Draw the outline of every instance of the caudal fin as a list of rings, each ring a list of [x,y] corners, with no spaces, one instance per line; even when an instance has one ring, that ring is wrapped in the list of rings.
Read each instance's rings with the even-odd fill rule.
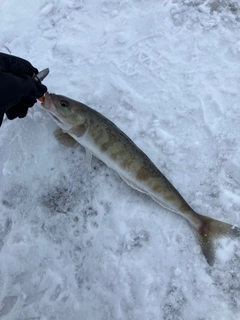
[[[201,215],[199,215],[200,219],[201,219],[202,223],[198,230],[198,237],[200,245],[201,245],[202,251],[209,265],[211,266],[214,264],[215,260],[215,240],[220,238],[225,237],[235,238],[240,237],[240,229],[230,224],[220,221]]]

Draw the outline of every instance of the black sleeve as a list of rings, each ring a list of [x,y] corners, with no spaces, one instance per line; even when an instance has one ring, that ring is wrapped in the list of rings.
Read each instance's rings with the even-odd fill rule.
[[[32,77],[34,73],[37,74],[38,70],[31,65],[31,63],[26,60],[12,55],[1,53],[0,54],[0,71],[10,73],[14,75],[20,75],[24,74],[29,76]]]

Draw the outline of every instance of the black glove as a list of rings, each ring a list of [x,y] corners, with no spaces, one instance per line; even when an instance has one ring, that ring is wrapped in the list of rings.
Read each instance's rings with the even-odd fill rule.
[[[8,119],[11,120],[15,119],[17,117],[22,118],[26,116],[28,111],[28,108],[32,107],[37,101],[36,98],[42,97],[47,90],[47,87],[43,85],[39,82],[33,80],[33,86],[28,85],[28,89],[32,89],[29,93],[28,97],[24,97],[17,103],[5,111],[6,114]]]
[[[31,65],[31,63],[26,60],[12,55],[1,53],[0,54],[0,70],[4,72],[10,73],[17,76],[22,75],[27,75],[31,77],[32,77],[34,73],[37,74],[38,70]]]
[[[38,73],[38,70],[31,65],[28,61],[17,57],[6,54],[0,53],[0,121],[0,125],[1,125],[3,114],[6,113],[9,119],[13,119],[17,117],[24,117],[27,113],[28,108],[33,106],[36,101],[36,99],[44,95],[47,90],[47,87],[33,79],[33,76]]]
[[[38,100],[31,98],[33,99],[23,99],[18,103],[6,111],[7,118],[10,120],[12,120],[16,118],[17,117],[22,118],[26,116],[28,111],[28,108],[32,107],[37,101]]]

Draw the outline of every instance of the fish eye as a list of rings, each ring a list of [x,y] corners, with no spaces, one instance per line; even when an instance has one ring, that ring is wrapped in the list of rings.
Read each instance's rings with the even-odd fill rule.
[[[69,106],[69,102],[66,100],[62,100],[61,99],[60,104],[63,108],[67,108]]]

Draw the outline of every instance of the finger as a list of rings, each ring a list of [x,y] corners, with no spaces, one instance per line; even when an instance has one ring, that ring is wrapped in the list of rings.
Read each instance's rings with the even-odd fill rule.
[[[31,88],[29,87],[30,90],[27,98],[34,98],[36,99],[43,96],[47,91],[47,87],[41,83],[34,80],[33,79]]]
[[[29,108],[25,107],[23,108],[19,111],[18,116],[19,118],[23,118],[27,115],[28,109]]]
[[[11,120],[15,119],[18,115],[19,111],[18,113],[18,106],[16,105],[12,107],[6,111],[7,118],[10,120]]]
[[[47,87],[41,83],[39,82],[37,82],[37,84],[38,92],[40,96],[39,97],[35,97],[38,98],[44,95],[47,91]]]
[[[23,108],[24,107],[31,108],[37,101],[35,98],[29,98],[31,99],[22,100],[21,104]]]
[[[18,103],[6,111],[6,114],[9,120],[12,120],[16,118],[17,117],[22,118],[26,116],[28,109],[29,108],[33,106],[37,101],[36,99],[29,99],[25,100],[22,100]]]

